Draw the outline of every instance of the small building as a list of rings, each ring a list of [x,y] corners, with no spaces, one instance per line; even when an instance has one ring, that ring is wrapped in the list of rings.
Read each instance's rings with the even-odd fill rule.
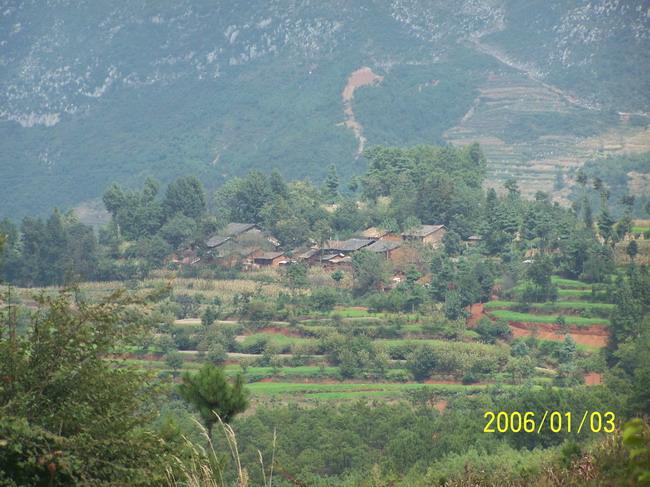
[[[475,246],[479,244],[482,240],[482,237],[477,235],[471,235],[465,240],[466,246]]]
[[[424,245],[435,247],[439,246],[443,238],[447,231],[446,227],[443,225],[420,225],[402,233],[402,239],[406,241],[417,241]]]
[[[251,267],[254,262],[254,258],[263,252],[257,247],[247,247],[239,246],[233,242],[227,246],[222,246],[217,254],[213,255],[215,262],[224,267],[229,268],[240,266],[247,268]]]
[[[392,232],[376,227],[371,227],[361,232],[360,236],[365,239],[379,240],[400,241],[402,240],[401,236]]]
[[[377,240],[366,248],[368,251],[381,254],[388,260],[389,260],[395,257],[401,247],[401,243],[385,240]]]
[[[352,271],[352,258],[348,255],[341,253],[336,253],[334,254],[327,254],[322,256],[321,261],[323,268],[332,270],[333,269],[345,270]]]
[[[343,241],[333,240],[324,243],[323,251],[329,253],[342,253],[346,255],[364,248],[376,241],[372,239],[356,238],[351,238]]]
[[[216,249],[230,240],[230,237],[226,236],[223,236],[217,235],[212,237],[211,237],[207,240],[206,240],[205,244],[208,249]]]
[[[284,264],[288,263],[288,259],[283,252],[263,252],[254,256],[254,263],[259,266],[264,266],[277,267]]]
[[[172,254],[170,258],[169,257],[169,262],[174,264],[190,266],[198,264],[202,260],[195,248],[188,248],[177,254]]]
[[[225,227],[221,233],[222,235],[230,237],[237,237],[245,233],[250,233],[248,232],[257,233],[261,233],[261,229],[255,224],[249,223],[242,223],[232,222]]]
[[[293,254],[296,260],[300,262],[303,262],[309,265],[319,262],[320,258],[321,250],[317,248],[311,248],[306,250],[302,249],[303,250],[296,250]]]

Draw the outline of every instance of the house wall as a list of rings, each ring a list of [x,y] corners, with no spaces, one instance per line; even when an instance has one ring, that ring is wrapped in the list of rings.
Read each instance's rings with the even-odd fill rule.
[[[400,242],[403,240],[401,236],[401,235],[396,234],[392,233],[388,233],[380,238],[379,240],[382,240],[396,242]]]
[[[436,247],[440,245],[443,238],[447,231],[443,228],[436,231],[426,236],[422,240],[422,244]]]

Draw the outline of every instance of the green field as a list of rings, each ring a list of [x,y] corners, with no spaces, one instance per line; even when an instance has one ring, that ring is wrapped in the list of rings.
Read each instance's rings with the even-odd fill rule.
[[[556,285],[562,288],[582,288],[591,289],[592,284],[577,280],[563,278],[556,276],[552,276],[551,281]]]
[[[527,313],[523,313],[507,310],[495,310],[488,313],[493,317],[510,321],[528,322],[535,323],[556,323],[559,315],[543,315]],[[564,316],[565,321],[567,324],[579,326],[588,326],[597,324],[604,325],[609,325],[609,320],[602,318],[587,318],[571,316]]]
[[[346,383],[324,384],[316,383],[312,384],[272,382],[264,382],[262,383],[252,383],[247,386],[253,394],[275,395],[280,394],[303,394],[317,397],[338,398],[344,398],[353,395],[366,397],[371,395],[376,396],[396,395],[402,392],[426,387],[432,389],[447,392],[454,392],[484,389],[485,385],[438,384],[398,383]]]
[[[584,301],[556,301],[558,302],[536,303],[527,304],[533,309],[548,312],[552,312],[558,310],[576,310],[574,311],[590,310],[609,311],[615,308],[615,304]],[[507,301],[496,300],[485,303],[484,308],[489,310],[504,309],[510,309],[519,305],[521,305],[521,303],[513,301]]]

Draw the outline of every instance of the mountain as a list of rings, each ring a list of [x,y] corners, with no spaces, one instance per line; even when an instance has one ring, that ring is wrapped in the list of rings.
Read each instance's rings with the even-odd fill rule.
[[[650,2],[646,0],[460,0],[456,1],[406,0],[285,0],[212,1],[0,0],[0,216],[20,217],[53,207],[91,206],[111,181],[137,185],[148,175],[165,181],[182,174],[197,174],[209,190],[252,169],[279,170],[287,177],[321,180],[332,163],[343,177],[359,173],[366,166],[360,150],[372,144],[467,143],[479,140],[488,156],[492,181],[516,175],[526,190],[551,189],[559,174],[567,180],[573,168],[598,155],[650,151]]]

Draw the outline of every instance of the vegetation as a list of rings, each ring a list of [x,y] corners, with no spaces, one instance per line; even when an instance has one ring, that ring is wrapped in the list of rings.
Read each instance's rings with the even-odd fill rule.
[[[358,180],[359,195],[345,196],[334,168],[323,187],[254,172],[222,187],[210,200],[194,177],[179,178],[163,190],[151,179],[139,191],[112,185],[103,198],[112,220],[97,233],[56,210],[47,220],[27,219],[18,227],[4,220],[1,276],[9,283],[1,303],[0,385],[0,482],[10,485],[75,484],[180,485],[196,481],[229,485],[268,485],[271,469],[276,485],[366,485],[370,475],[376,485],[524,485],[542,479],[583,479],[587,461],[592,480],[615,483],[645,475],[644,420],[614,434],[541,431],[530,436],[510,432],[484,433],[485,411],[570,411],[576,417],[584,409],[615,412],[618,426],[650,411],[648,388],[650,377],[650,271],[636,259],[618,266],[612,248],[628,218],[609,219],[604,183],[598,183],[602,206],[593,221],[584,208],[562,208],[541,192],[532,201],[523,198],[515,181],[508,181],[504,195],[483,188],[486,161],[477,145],[463,147],[370,148],[368,172]],[[401,252],[391,257],[364,249],[348,253],[339,265],[298,258],[306,249],[360,233],[370,225],[387,231],[394,240],[424,224],[444,224],[447,232],[439,242],[400,240]],[[234,263],[205,242],[237,221],[257,224],[250,242],[283,250],[288,262],[279,267],[259,267],[243,258]],[[258,468],[260,456],[271,463]]]

